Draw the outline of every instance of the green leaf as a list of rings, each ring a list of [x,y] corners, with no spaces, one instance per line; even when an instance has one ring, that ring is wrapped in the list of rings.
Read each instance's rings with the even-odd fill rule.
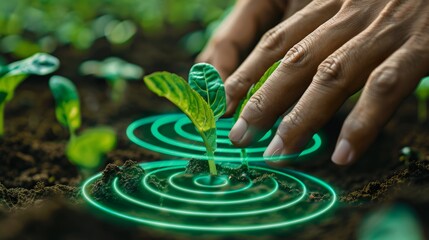
[[[13,97],[14,95],[14,91],[19,84],[28,77],[26,76],[28,75],[19,75],[7,74],[1,78],[0,79],[0,91],[7,93],[6,100],[6,101],[10,101]]]
[[[207,102],[194,90],[188,85],[184,79],[177,75],[166,72],[157,72],[143,78],[145,83],[149,89],[158,95],[166,98],[176,105],[178,107],[188,116],[200,133],[209,151],[214,151],[216,148],[216,133],[215,118],[213,112]]]
[[[17,75],[20,74],[31,75],[29,74],[38,75],[46,75],[51,73],[58,69],[59,65],[59,60],[55,57],[48,54],[42,53],[38,53],[28,58],[17,62],[12,63],[8,65],[9,70],[9,74]]]
[[[425,100],[429,98],[429,76],[422,79],[421,79],[420,83],[417,88],[415,92],[416,96],[420,99]]]
[[[114,149],[116,142],[116,134],[114,130],[110,128],[105,127],[96,128],[84,131],[81,135],[72,139],[67,146],[66,154],[70,161],[74,164],[80,167],[85,168],[91,169],[100,166],[103,161],[103,156],[107,153]]]
[[[81,64],[80,69],[81,73],[85,75],[93,75],[97,77],[104,78],[110,81],[116,81],[120,79],[123,80],[134,80],[141,79],[144,73],[144,71],[140,66],[133,64],[127,62],[121,59],[114,57],[110,57],[101,62],[91,60],[85,62]]]
[[[9,101],[13,98],[16,87],[25,79],[31,74],[38,75],[44,75],[49,74],[56,70],[59,66],[59,62],[58,59],[50,55],[42,53],[38,53],[29,58],[16,62],[12,63],[5,67],[7,70],[2,70],[5,74],[0,77],[0,91],[7,93],[6,101]]]
[[[214,114],[216,120],[220,118],[224,114],[226,110],[226,99],[224,85],[222,80],[218,72],[215,67],[209,64],[205,63],[198,63],[193,66],[190,71],[189,76],[189,86],[202,96],[204,100],[208,103]]]
[[[7,94],[7,92],[0,91],[0,104],[4,104],[2,103],[6,100]]]
[[[59,76],[54,76],[50,78],[49,84],[50,88],[53,95],[56,103],[56,107],[55,111],[57,120],[64,126],[69,128],[72,136],[75,130],[79,128],[81,124],[80,107],[79,100],[79,96],[75,86],[71,81],[63,77]]]
[[[234,118],[238,119],[238,117],[253,94],[257,92],[260,88],[266,81],[277,68],[281,62],[282,61],[277,61],[268,69],[260,79],[254,86],[250,88],[245,99],[243,99],[241,103],[237,108]]]

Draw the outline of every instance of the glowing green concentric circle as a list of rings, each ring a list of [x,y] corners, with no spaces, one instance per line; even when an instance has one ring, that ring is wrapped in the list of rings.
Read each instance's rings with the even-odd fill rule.
[[[103,201],[97,201],[91,194],[92,185],[103,175],[98,174],[85,181],[82,188],[82,194],[84,198],[89,204],[102,211],[115,217],[142,224],[155,227],[183,230],[213,232],[227,232],[256,231],[267,230],[277,228],[282,228],[306,222],[320,216],[333,207],[337,199],[335,192],[330,186],[321,180],[303,173],[291,170],[280,171],[258,166],[249,167],[257,171],[275,173],[277,177],[281,177],[285,174],[291,175],[312,186],[311,192],[315,190],[321,193],[324,197],[322,202],[310,202],[308,191],[299,198],[293,201],[288,202],[286,206],[280,205],[275,206],[264,202],[264,206],[273,206],[268,208],[252,209],[241,211],[237,211],[236,206],[227,211],[218,211],[187,209],[182,209],[177,206],[189,206],[182,202],[165,202],[162,205],[147,201],[143,196],[147,196],[147,193],[138,197],[127,195],[121,188],[118,179],[113,180],[112,192],[118,196],[115,199],[120,202],[120,208],[116,204]],[[165,161],[140,164],[148,172],[152,172],[160,169],[171,168],[164,171],[172,171],[171,167],[176,167],[172,173],[182,172],[188,162],[183,161],[174,160],[170,161]],[[286,213],[284,218],[276,218],[272,222],[270,216],[282,216],[282,211],[292,211],[296,205],[303,205],[312,210],[306,214],[301,216],[287,215]],[[213,221],[203,222],[208,217],[216,217],[217,221]],[[281,199],[270,199],[275,202],[281,202]],[[173,217],[168,217],[167,213],[175,216]],[[244,206],[254,206],[248,204],[244,204]],[[230,224],[226,224],[231,217]],[[259,217],[259,215],[264,216],[264,218]],[[244,221],[239,221],[239,219],[244,219]],[[165,219],[161,216],[166,216]]]
[[[113,187],[115,191],[119,196],[128,201],[141,206],[166,212],[170,212],[183,215],[206,216],[219,216],[217,217],[225,216],[223,217],[230,216],[241,216],[254,215],[263,213],[274,212],[291,206],[301,201],[306,195],[307,191],[303,184],[303,191],[297,198],[292,200],[288,202],[284,202],[278,206],[256,210],[246,211],[215,212],[211,211],[212,212],[198,211],[180,210],[173,208],[166,207],[153,204],[140,200],[128,195],[121,190],[118,185],[118,179],[116,178],[113,183]],[[180,172],[174,174],[179,174],[183,172],[181,172]]]
[[[148,180],[150,176],[159,172],[169,170],[179,169],[183,169],[183,167],[170,167],[168,168],[155,170],[147,173],[143,179],[143,184],[146,189],[151,192],[162,197],[173,200],[195,204],[200,204],[223,205],[240,204],[247,203],[257,201],[268,198],[272,195],[277,191],[279,187],[278,182],[271,178],[274,185],[273,188],[268,191],[257,196],[253,196],[248,198],[243,199],[231,200],[202,200],[176,196],[170,194],[164,193],[159,190],[154,188],[149,184]]]
[[[222,178],[223,179],[221,183],[217,184],[215,184],[211,183],[211,177],[213,176],[207,175],[201,175],[203,176],[199,176],[195,177],[193,181],[196,186],[198,186],[206,188],[220,188],[225,186],[228,185],[228,179],[225,177],[227,176],[218,176],[218,178]]]
[[[184,142],[178,141],[172,137],[161,134],[159,130],[161,126],[166,124],[171,123],[176,121],[176,119],[168,118],[161,118],[163,119],[159,119],[152,124],[151,129],[155,136],[158,136],[158,139],[167,144],[180,147],[184,149],[192,150],[197,151],[204,152],[206,151],[206,147],[201,145],[195,145]],[[216,152],[218,153],[222,152],[223,153],[237,153],[237,154],[241,153],[241,149],[237,148],[218,148]],[[265,151],[266,147],[249,147],[245,149],[249,153],[258,153]]]
[[[174,124],[174,128],[178,135],[182,136],[184,138],[194,141],[198,142],[202,142],[203,140],[200,135],[193,133],[187,132],[184,128],[185,125],[191,125],[192,123],[189,118],[185,117],[182,118],[181,118]],[[217,128],[216,132],[218,137],[217,142],[220,143],[232,145],[232,144],[228,137],[229,132],[233,125],[233,123],[232,119],[223,119],[217,122]],[[272,131],[271,129],[257,142],[262,142],[266,140],[272,136]]]
[[[230,194],[240,192],[250,188],[253,184],[252,181],[249,180],[248,184],[247,184],[243,187],[236,189],[229,190],[225,191],[221,190],[211,191],[206,191],[191,189],[184,187],[180,186],[174,182],[175,177],[181,174],[183,174],[183,172],[179,172],[170,176],[168,180],[169,183],[173,188],[178,189],[184,192],[192,193],[197,194],[218,195]],[[191,182],[197,186],[216,188],[222,187],[228,185],[227,179],[224,183],[217,185],[210,186],[199,183],[198,180],[199,179],[206,177],[207,176],[200,176],[196,179]]]
[[[188,127],[187,132],[183,128],[191,121],[183,114],[166,114],[144,118],[131,123],[127,129],[127,135],[130,140],[136,144],[149,150],[176,157],[191,158],[207,160],[206,151],[201,138],[196,132],[191,133],[192,129]],[[246,159],[248,162],[269,160],[270,161],[276,161],[292,159],[313,153],[321,147],[322,142],[320,137],[317,133],[313,136],[311,144],[304,150],[300,153],[270,157],[263,157],[263,153],[272,137],[269,131],[258,143],[251,147],[245,148],[247,154]],[[215,160],[219,162],[242,162],[241,150],[231,145],[229,139],[225,137],[220,137],[217,139],[218,147],[215,154]],[[229,131],[232,125],[232,119],[220,119],[217,123],[218,131]],[[271,134],[274,130],[275,129],[271,129]]]

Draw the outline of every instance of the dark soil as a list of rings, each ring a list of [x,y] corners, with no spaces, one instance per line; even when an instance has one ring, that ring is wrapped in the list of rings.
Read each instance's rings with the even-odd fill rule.
[[[152,230],[143,226],[131,226],[104,220],[93,213],[82,201],[79,192],[82,179],[77,168],[70,163],[63,154],[68,137],[67,130],[58,125],[54,115],[54,102],[48,87],[47,78],[32,77],[25,81],[17,90],[15,98],[6,106],[5,124],[6,134],[0,141],[0,239],[189,239],[190,235],[163,230]],[[416,123],[416,99],[409,97],[365,156],[353,166],[339,168],[329,161],[341,125],[352,105],[348,102],[322,132],[326,144],[319,154],[289,167],[318,177],[333,185],[339,196],[337,207],[328,214],[311,223],[287,233],[289,239],[355,239],[365,216],[387,205],[397,202],[406,203],[415,210],[424,229],[429,229],[429,125]],[[140,33],[138,40],[128,46],[111,48],[102,39],[89,52],[79,52],[66,47],[56,53],[63,65],[57,73],[71,78],[77,84],[81,97],[83,130],[94,126],[103,125],[111,126],[117,130],[119,137],[117,149],[108,154],[105,165],[100,167],[100,172],[108,164],[122,165],[129,159],[139,162],[163,159],[158,154],[149,152],[134,145],[125,137],[125,128],[134,120],[145,116],[176,110],[172,105],[150,93],[141,81],[130,82],[123,104],[115,104],[109,101],[108,85],[103,80],[81,77],[77,74],[78,64],[85,59],[103,59],[108,56],[117,56],[143,66],[148,73],[158,70],[166,70],[185,76],[194,59],[184,52],[175,44],[183,32],[167,31],[163,34],[149,38]],[[246,239],[284,239],[284,236],[263,236],[249,235]],[[129,174],[109,165],[112,172],[130,178]],[[400,153],[404,147],[411,147],[413,154]],[[209,238],[233,238],[226,236],[197,235]],[[129,171],[143,174],[140,170],[130,167]],[[315,200],[322,197],[314,193]],[[129,191],[135,187],[131,183]]]

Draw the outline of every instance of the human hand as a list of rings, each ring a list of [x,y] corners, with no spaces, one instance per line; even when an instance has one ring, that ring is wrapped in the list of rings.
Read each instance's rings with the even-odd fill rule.
[[[363,88],[362,94],[355,107],[344,122],[332,159],[336,163],[342,165],[352,163],[367,149],[404,98],[414,90],[420,79],[429,72],[429,5],[427,0],[377,0],[314,0],[300,11],[267,32],[255,48],[241,65],[225,82],[228,104],[227,114],[232,114],[240,101],[245,95],[250,86],[256,82],[267,68],[276,61],[284,57],[280,65],[267,81],[254,95],[245,107],[239,119],[231,131],[230,138],[236,146],[245,146],[259,139],[274,123],[278,118],[294,105],[283,119],[274,138],[265,152],[265,156],[289,154],[301,151],[311,137],[316,132],[330,119],[349,96]],[[209,46],[200,59],[211,62],[223,72],[223,76],[228,76],[238,65],[239,57],[251,44],[256,31],[256,26],[266,26],[262,24],[254,24],[252,35],[245,31],[245,25],[251,22],[239,17],[231,17],[225,23],[226,34],[237,35],[234,41],[226,41],[226,51],[222,50],[222,35],[210,44],[219,46],[219,50]],[[257,14],[253,13],[249,19],[257,18]],[[265,13],[274,17],[274,12]]]

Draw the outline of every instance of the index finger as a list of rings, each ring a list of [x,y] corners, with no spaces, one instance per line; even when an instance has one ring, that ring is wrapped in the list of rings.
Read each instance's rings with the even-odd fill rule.
[[[275,22],[281,19],[283,10],[286,6],[285,1],[267,0],[262,1],[240,0],[233,9],[229,16],[225,20],[217,29],[209,42],[201,54],[197,58],[196,62],[206,62],[215,66],[224,80],[232,74],[239,65],[244,54],[248,52],[260,35],[275,24]],[[279,2],[284,2],[281,6]]]

